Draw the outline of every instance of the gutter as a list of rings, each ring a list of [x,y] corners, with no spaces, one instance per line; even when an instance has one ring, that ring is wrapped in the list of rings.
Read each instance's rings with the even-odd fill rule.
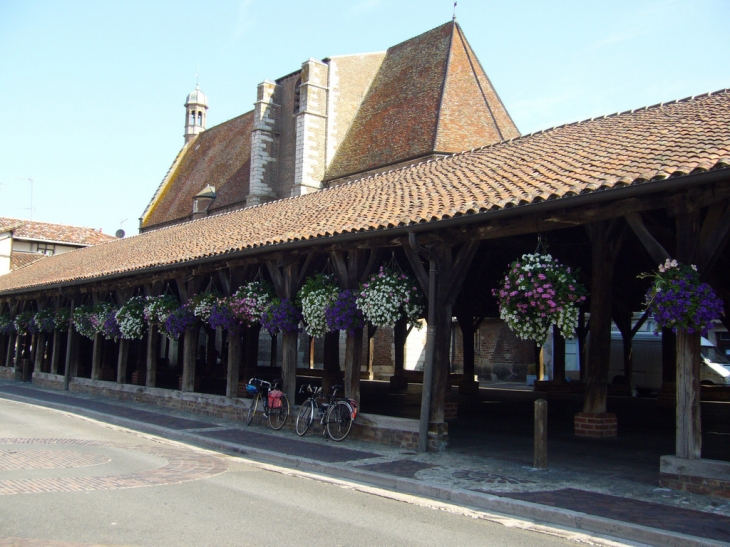
[[[595,190],[588,193],[518,206],[449,218],[441,220],[411,224],[397,227],[355,232],[312,239],[305,239],[227,252],[183,262],[178,262],[134,270],[129,270],[100,277],[81,279],[47,285],[27,287],[0,293],[0,298],[28,293],[50,291],[102,282],[194,267],[211,263],[259,255],[272,252],[286,252],[328,244],[367,240],[386,236],[394,238],[407,237],[410,232],[415,234],[457,227],[464,227],[500,219],[513,217],[525,214],[537,214],[559,209],[576,208],[605,202],[645,196],[653,193],[683,189],[725,181],[730,181],[730,167],[689,175],[662,179],[657,181],[603,190]]]

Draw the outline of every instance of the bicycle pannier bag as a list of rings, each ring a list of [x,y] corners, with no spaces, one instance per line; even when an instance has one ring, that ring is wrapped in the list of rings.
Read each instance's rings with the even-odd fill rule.
[[[358,410],[357,402],[353,399],[347,399],[350,404],[352,408],[352,420],[355,420]]]
[[[283,392],[279,390],[271,390],[268,395],[268,406],[273,409],[282,408],[282,403],[281,399],[283,395]]]

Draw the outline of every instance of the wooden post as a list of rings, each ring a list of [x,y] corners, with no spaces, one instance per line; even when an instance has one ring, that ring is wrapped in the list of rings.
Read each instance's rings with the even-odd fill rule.
[[[64,371],[64,390],[68,391],[70,388],[70,382],[72,370],[72,360],[75,354],[74,345],[75,340],[73,322],[73,316],[75,305],[73,298],[70,303],[70,309],[68,326],[67,331],[67,341]]]
[[[195,326],[187,328],[184,333],[183,354],[183,370],[181,391],[186,392],[195,392],[196,362],[198,340],[200,325],[196,324]]]
[[[363,329],[359,328],[347,333],[345,351],[345,394],[357,401],[360,406],[360,371],[362,359],[363,341]]]
[[[126,384],[129,352],[129,346],[130,340],[126,339],[120,339],[118,346],[117,375],[117,384]]]
[[[241,334],[234,330],[229,332],[228,339],[227,377],[226,392],[226,397],[230,398],[234,398],[238,397],[238,389],[240,365],[242,354]]]
[[[681,330],[676,334],[676,437],[676,456],[680,458],[693,459],[700,459],[702,442],[701,433],[700,389],[701,335],[697,332],[691,334]],[[677,215],[676,221],[677,241],[677,259],[682,263],[691,264],[700,229],[700,217],[698,209]]]
[[[51,374],[58,374],[58,365],[60,360],[61,346],[61,333],[57,328],[53,332],[53,341],[51,359],[51,363],[50,370]]]
[[[538,469],[547,469],[547,412],[548,406],[547,401],[543,399],[535,400],[534,407],[534,467]]]
[[[43,365],[45,353],[45,349],[48,337],[46,332],[39,332],[36,338],[37,349],[36,347],[35,352],[35,360],[34,371],[43,372]]]
[[[91,376],[91,380],[99,380],[100,378],[102,355],[103,343],[103,339],[101,333],[96,333],[93,340],[92,365]]]
[[[6,352],[5,363],[5,367],[13,367],[13,361],[15,353],[15,349],[18,342],[17,336],[18,335],[14,332],[9,335],[9,341]]]
[[[150,325],[147,333],[146,356],[146,379],[145,383],[146,387],[156,387],[157,358],[159,339],[159,333],[156,325]]]
[[[393,391],[399,391],[408,388],[408,382],[404,374],[405,366],[405,348],[408,331],[407,318],[401,318],[396,323],[393,329],[394,357],[394,373],[390,380],[390,389]]]
[[[553,326],[553,383],[559,385],[564,384],[566,376],[565,371],[566,367],[565,352],[565,339],[560,332],[557,326]]]

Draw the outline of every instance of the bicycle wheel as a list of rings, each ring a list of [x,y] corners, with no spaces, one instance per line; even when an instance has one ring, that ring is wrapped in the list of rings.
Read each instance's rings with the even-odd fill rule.
[[[338,442],[344,440],[350,432],[352,427],[352,411],[350,405],[345,401],[341,400],[330,406],[325,420],[326,424],[326,432],[331,439]]]
[[[261,395],[260,393],[257,393],[252,400],[251,404],[249,407],[248,412],[246,418],[246,424],[249,425],[252,423]]]
[[[285,424],[289,415],[289,403],[286,395],[280,396],[281,406],[278,408],[269,408],[268,418],[270,427],[274,430],[280,430]]]
[[[304,436],[311,426],[313,422],[314,410],[315,410],[314,403],[311,399],[309,399],[303,403],[298,414],[296,422],[296,433],[300,436]]]

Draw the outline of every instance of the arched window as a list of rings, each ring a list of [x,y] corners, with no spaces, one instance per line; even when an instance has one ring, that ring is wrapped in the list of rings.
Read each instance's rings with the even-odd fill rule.
[[[190,120],[189,125],[195,125],[195,111],[190,110]]]
[[[202,121],[203,119],[203,115],[202,111],[198,111],[198,125],[201,126],[203,125]]]

